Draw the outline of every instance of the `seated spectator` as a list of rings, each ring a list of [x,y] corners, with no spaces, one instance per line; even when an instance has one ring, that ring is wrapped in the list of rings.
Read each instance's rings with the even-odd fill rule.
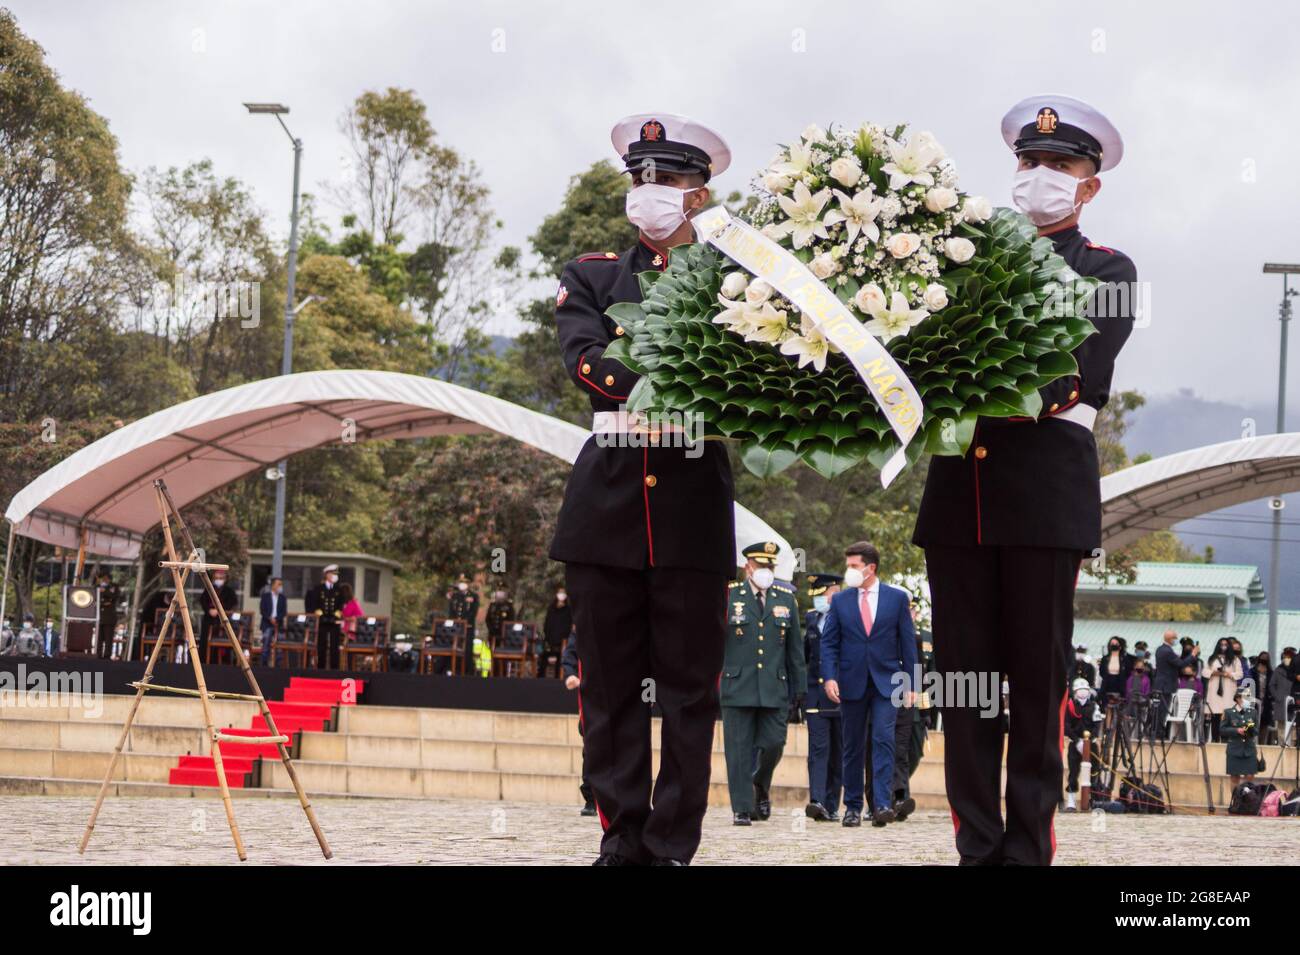
[[[1204,687],[1202,681],[1196,674],[1197,667],[1195,662],[1187,659],[1182,665],[1177,685],[1177,690],[1188,689],[1194,690],[1200,696],[1204,696]]]

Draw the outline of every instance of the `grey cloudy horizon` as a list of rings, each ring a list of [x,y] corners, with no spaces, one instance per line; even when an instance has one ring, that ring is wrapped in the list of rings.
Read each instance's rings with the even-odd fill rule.
[[[1159,396],[1187,388],[1208,399],[1271,407],[1276,394],[1279,277],[1260,274],[1263,261],[1300,261],[1295,219],[1300,128],[1289,118],[1300,95],[1300,9],[1278,3],[1236,8],[1213,4],[1051,3],[662,3],[648,9],[584,2],[562,4],[339,2],[108,2],[8,0],[21,29],[45,48],[48,63],[108,121],[130,172],[211,158],[216,172],[247,183],[277,236],[287,235],[292,159],[288,142],[272,120],[246,114],[244,100],[289,103],[289,127],[305,142],[303,183],[337,233],[337,211],[328,205],[322,184],[338,178],[345,149],[337,119],[358,93],[394,86],[412,89],[423,99],[439,138],[479,164],[506,242],[524,248],[541,219],[559,206],[569,179],[600,158],[613,158],[608,129],[623,114],[658,110],[688,114],[720,130],[733,148],[733,167],[715,183],[722,191],[747,190],[750,177],[808,123],[905,122],[934,133],[956,161],[963,190],[1008,205],[1013,162],[997,131],[1003,111],[1026,95],[1051,91],[1086,99],[1107,114],[1125,137],[1125,157],[1082,218],[1085,235],[1130,254],[1151,290],[1152,323],[1135,331],[1117,365],[1115,386]],[[1299,371],[1291,375],[1292,431],[1300,419]]]

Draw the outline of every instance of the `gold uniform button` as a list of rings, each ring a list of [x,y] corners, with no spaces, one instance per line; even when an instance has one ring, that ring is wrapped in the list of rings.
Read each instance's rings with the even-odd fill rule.
[[[764,668],[763,667],[763,665],[761,662],[757,664],[757,668],[760,669]]]
[[[652,488],[656,486],[657,482],[657,477],[652,474],[645,476],[645,482],[646,486]]]
[[[825,681],[824,678],[818,678],[819,685],[820,684],[824,684]]]
[[[1069,395],[1069,399],[1073,401],[1077,398],[1079,394],[1077,390],[1072,390]]]
[[[1054,414],[1059,408],[1059,403],[1053,403],[1050,407],[1049,412]]]
[[[584,363],[581,367],[582,374],[589,374],[591,370],[590,364]]]
[[[976,458],[982,460],[986,458],[988,453],[987,449],[983,446],[978,446],[975,450],[975,454]]]
[[[617,326],[614,333],[618,336],[621,336],[625,334],[625,329],[621,326]]]
[[[758,639],[760,642],[764,639],[762,635],[760,635],[759,634]]]
[[[612,374],[606,376],[605,381],[606,386],[611,386],[615,383],[615,378]]]

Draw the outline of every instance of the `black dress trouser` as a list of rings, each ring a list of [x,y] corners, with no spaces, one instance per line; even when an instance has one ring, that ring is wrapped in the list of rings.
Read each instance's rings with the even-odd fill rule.
[[[724,654],[727,575],[681,568],[627,569],[569,562],[566,566],[566,586],[572,604],[581,670],[579,697],[586,775],[604,827],[601,851],[645,863],[656,857],[690,861],[698,847],[708,802],[714,730],[718,712],[718,683]],[[651,705],[657,701],[662,718],[659,776],[652,781]]]
[[[954,675],[998,688],[1004,674],[1009,686],[1010,723],[1007,744],[1006,824],[1001,807],[1002,715],[990,716],[973,700],[942,699],[946,789],[955,824],[957,849],[965,862],[1050,865],[1055,849],[1053,817],[1061,796],[1063,719],[1072,661],[1073,595],[1082,554],[1070,549],[986,546],[932,546],[924,548],[932,600],[935,663],[947,690]]]

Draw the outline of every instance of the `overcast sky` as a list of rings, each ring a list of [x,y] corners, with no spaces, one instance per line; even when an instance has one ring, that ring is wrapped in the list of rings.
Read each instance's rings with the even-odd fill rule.
[[[1276,390],[1279,277],[1260,274],[1262,261],[1300,261],[1300,124],[1300,14],[1295,4],[975,2],[625,3],[204,2],[7,0],[23,30],[46,49],[48,62],[108,120],[131,171],[212,158],[218,173],[247,181],[281,235],[286,234],[292,166],[290,145],[271,118],[248,116],[240,104],[247,99],[289,103],[291,130],[305,140],[304,189],[337,177],[344,150],[336,121],[362,90],[407,87],[419,93],[441,138],[481,165],[508,242],[523,245],[542,217],[557,207],[569,176],[611,153],[608,129],[623,114],[647,110],[686,113],[718,128],[734,147],[734,165],[718,185],[745,189],[751,174],[809,122],[906,121],[933,132],[956,160],[963,189],[1008,204],[1013,161],[998,132],[1002,112],[1025,95],[1060,91],[1089,101],[1111,117],[1125,138],[1125,157],[1082,219],[1087,236],[1128,253],[1152,288],[1152,325],[1136,332],[1118,362],[1116,385],[1161,395],[1185,386],[1216,400],[1271,402]],[[1291,375],[1292,431],[1300,424],[1300,367]]]

